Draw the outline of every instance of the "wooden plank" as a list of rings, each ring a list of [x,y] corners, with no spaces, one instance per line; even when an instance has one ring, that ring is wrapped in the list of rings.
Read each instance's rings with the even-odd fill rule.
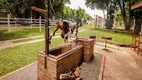
[[[34,6],[31,7],[32,10],[40,12],[46,14],[48,12],[45,10],[41,9]]]
[[[103,80],[103,76],[105,67],[106,56],[103,55],[101,65],[100,72],[98,78],[98,80]]]
[[[131,6],[131,10],[140,9],[142,9],[142,1],[139,2]]]

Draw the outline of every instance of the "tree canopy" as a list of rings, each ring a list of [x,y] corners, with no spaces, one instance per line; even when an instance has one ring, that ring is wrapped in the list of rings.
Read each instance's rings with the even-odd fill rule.
[[[96,8],[104,11],[105,10],[107,11],[106,24],[108,20],[110,20],[110,18],[113,19],[113,16],[115,16],[115,19],[120,20],[118,19],[122,19],[117,17],[118,13],[118,9],[120,13],[119,15],[121,15],[118,17],[122,17],[123,23],[124,21],[125,29],[126,30],[130,30],[130,28],[132,25],[133,21],[132,17],[134,13],[135,12],[131,11],[131,5],[141,0],[86,0],[86,5],[91,8],[94,9]],[[112,19],[111,21],[112,23]]]
[[[45,9],[45,5],[44,0],[0,0],[0,11],[3,12],[11,14],[12,17],[28,17],[33,16],[35,18],[39,18],[39,16],[40,16],[44,17],[45,16],[41,13],[34,11],[31,10],[31,6],[35,6],[41,8],[41,9]],[[51,9],[52,15],[55,11],[56,16],[64,18],[82,18],[80,19],[85,20],[89,18],[93,18],[87,14],[84,9],[81,8],[77,9],[73,9],[67,6],[64,5],[66,4],[70,4],[70,0],[51,0],[51,3],[53,7],[54,11],[52,10]]]

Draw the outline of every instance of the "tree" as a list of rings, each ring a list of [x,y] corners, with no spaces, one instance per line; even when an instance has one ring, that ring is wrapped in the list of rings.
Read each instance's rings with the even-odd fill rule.
[[[117,2],[120,9],[123,20],[125,26],[125,30],[130,30],[131,16],[131,0],[116,0],[116,2]],[[128,9],[128,13],[129,15],[127,17],[127,11]]]
[[[116,10],[117,12],[117,9],[121,9],[120,10],[122,17],[125,27],[125,30],[130,30],[130,27],[133,25],[130,23],[133,23],[132,14],[133,16],[133,11],[131,11],[131,5],[141,0],[86,0],[86,5],[91,8],[94,9],[95,8],[100,9],[104,11],[105,10],[107,10],[107,17],[106,24],[107,22],[109,23],[111,22],[108,22],[108,17],[109,18],[112,18],[113,20],[113,15]]]
[[[73,19],[79,18],[83,20],[83,21],[88,19],[87,18],[87,17],[92,18],[92,17],[87,14],[84,9],[83,9],[79,7],[79,9],[73,9],[69,7],[65,6],[64,7],[63,14],[63,18],[75,18]]]
[[[132,17],[134,13],[131,9],[132,4],[136,3],[137,2],[141,0],[116,0],[116,2],[117,2],[120,9],[123,20],[125,26],[125,30],[130,30],[130,28],[133,24],[132,25],[133,21],[133,17]]]
[[[39,12],[33,11],[31,10],[31,6],[35,6],[42,9],[45,9],[45,5],[44,1],[46,0],[0,0],[0,11],[5,12],[11,14],[12,17],[25,17],[30,18],[28,17],[33,16],[33,18],[39,18],[39,16],[45,17],[43,16],[45,15]],[[80,14],[78,15],[80,19],[81,18],[82,20],[87,19],[88,15],[86,13],[84,9],[80,8],[78,10],[74,9],[72,9],[69,7],[65,6],[65,4],[70,4],[70,0],[50,0],[51,2],[51,12],[52,16],[51,17],[53,16],[65,18],[76,18],[77,16],[77,14]],[[76,12],[80,12],[78,13]]]
[[[39,18],[40,14],[41,15],[45,16],[44,15],[38,12],[33,11],[31,10],[31,6],[35,6],[40,8],[45,9],[45,5],[44,0],[0,0],[0,11],[5,12],[11,14],[11,16],[16,17],[30,17],[32,14],[34,17],[35,18]],[[55,12],[57,15],[57,16],[61,16],[63,12],[63,8],[65,5],[63,4],[70,3],[70,0],[58,0],[54,1],[56,0],[51,0],[51,2],[53,5]]]
[[[104,26],[108,29],[111,29],[113,26],[114,13],[116,8],[116,2],[113,0],[86,0],[86,4],[88,8],[89,6],[91,9],[95,9],[96,8],[102,10],[104,14],[104,17],[106,21],[106,25]],[[107,17],[105,14],[105,10],[107,13]],[[102,5],[103,5],[103,6],[102,7]]]
[[[123,20],[122,16],[120,11],[116,11],[114,15],[115,22],[116,21],[122,22]]]
[[[0,0],[0,7],[1,5],[0,10],[3,12],[7,12],[5,13],[11,14],[12,17],[30,17],[31,13],[31,6],[37,4],[35,2],[38,0],[34,1],[36,0]]]
[[[90,7],[92,9],[96,9],[94,8],[102,10],[104,15],[104,18],[106,18],[105,15],[106,17],[105,11],[107,11],[109,6],[110,0],[86,0],[86,3],[85,3],[87,7]],[[102,7],[102,5],[103,5],[103,6]]]

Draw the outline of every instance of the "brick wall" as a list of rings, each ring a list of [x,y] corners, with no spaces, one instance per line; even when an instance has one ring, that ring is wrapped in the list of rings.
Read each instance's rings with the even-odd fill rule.
[[[89,63],[93,55],[94,45],[94,39],[89,39],[79,38],[78,41],[79,44],[83,45],[83,61],[88,63],[88,61]]]
[[[45,55],[40,53],[38,53],[38,54],[37,58],[38,56],[37,66],[38,80],[56,80],[56,76],[57,78],[56,74],[57,70],[55,69],[57,69],[56,66],[57,66],[55,61],[48,57],[47,58],[47,69],[44,68],[45,64]]]
[[[39,55],[37,56],[38,58],[37,65],[38,63],[38,80],[58,80],[59,76],[61,73],[65,73],[68,69],[71,69],[77,67],[82,61],[82,46],[77,46],[77,47],[70,50],[71,51],[66,51],[64,54],[60,55],[55,58],[51,58],[49,55],[47,58],[47,69],[44,68],[45,63],[44,65],[45,56],[44,53],[45,55],[44,51],[42,54],[41,52],[37,54]],[[70,49],[68,48],[62,47],[65,49]],[[57,50],[59,50],[58,48]],[[68,46],[69,48],[69,45]]]
[[[77,46],[77,47],[73,49],[68,53],[66,54],[68,55],[64,55],[62,58],[58,59],[57,64],[57,73],[58,75],[62,73],[65,73],[67,70],[75,68],[78,66],[80,66],[78,65],[82,63],[82,58],[83,60],[82,55],[82,46]]]
[[[38,80],[58,80],[59,76],[61,73],[65,73],[67,70],[75,68],[80,65],[83,61],[84,58],[84,62],[89,62],[91,58],[93,55],[94,44],[94,40],[92,39],[79,39],[76,45],[76,41],[73,41],[69,43],[67,43],[63,46],[58,47],[50,50],[49,55],[48,57],[47,55],[47,69],[44,68],[45,64],[45,52],[43,51],[38,53],[38,58],[37,62],[38,66]]]

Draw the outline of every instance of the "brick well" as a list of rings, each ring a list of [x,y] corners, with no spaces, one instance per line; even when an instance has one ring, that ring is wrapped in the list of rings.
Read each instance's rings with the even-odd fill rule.
[[[93,45],[94,43],[92,39],[80,39],[76,42],[77,41],[71,41],[73,42],[66,43],[62,46],[51,49],[50,48],[49,54],[50,55],[46,56],[44,51],[39,52],[37,56],[38,58],[37,57],[37,62],[38,68],[37,66],[38,74],[38,80],[57,80],[59,79],[59,75],[66,72],[67,70],[76,68],[78,66],[83,62],[84,59],[85,62],[89,62],[93,54],[94,45]],[[47,59],[47,69],[44,68],[45,64],[45,56]]]

